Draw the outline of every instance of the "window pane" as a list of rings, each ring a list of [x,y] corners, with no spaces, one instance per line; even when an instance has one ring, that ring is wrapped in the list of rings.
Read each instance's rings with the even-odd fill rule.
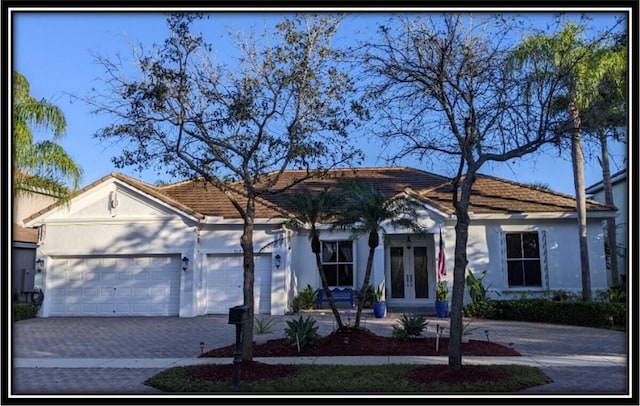
[[[414,270],[415,288],[415,292],[416,298],[429,298],[429,290],[427,274],[427,254],[426,247],[414,247]]]
[[[403,254],[404,247],[390,247],[391,285],[391,298],[404,298],[404,289],[405,283],[404,279]]]
[[[331,262],[335,263],[336,261],[336,242],[328,241],[323,241],[322,244],[322,262],[324,263]]]
[[[542,286],[541,275],[541,271],[540,262],[537,260],[529,260],[524,262],[524,272],[525,284],[528,286]]]
[[[352,245],[353,245],[351,241],[341,241],[343,242],[339,242],[338,247],[339,245],[339,251],[338,262],[352,262],[353,255],[352,254]]]
[[[335,265],[323,265],[323,269],[325,273],[327,280],[329,286],[336,286],[338,285],[337,276],[337,266]]]
[[[353,266],[350,264],[342,264],[338,266],[338,286],[353,287]]]
[[[508,271],[508,280],[509,286],[524,286],[524,282],[523,267],[522,261],[507,261]]]
[[[522,258],[521,234],[506,234],[506,248],[507,258]]]
[[[523,235],[523,242],[524,258],[539,258],[539,254],[538,233],[527,233]]]

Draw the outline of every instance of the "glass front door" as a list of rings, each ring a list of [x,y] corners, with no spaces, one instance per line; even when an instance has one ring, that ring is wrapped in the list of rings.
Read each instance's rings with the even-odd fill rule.
[[[404,302],[409,303],[421,302],[424,299],[429,299],[432,288],[429,284],[428,271],[428,262],[427,247],[418,245],[409,248],[404,246],[393,246],[389,247],[390,293],[391,299],[395,299],[394,302],[400,303]]]

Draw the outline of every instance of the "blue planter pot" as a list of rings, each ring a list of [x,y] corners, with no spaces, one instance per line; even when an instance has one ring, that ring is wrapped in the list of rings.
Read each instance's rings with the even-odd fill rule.
[[[386,315],[387,310],[386,306],[386,302],[382,302],[374,301],[373,304],[373,308],[374,316],[377,318],[384,318]]]
[[[436,313],[437,317],[442,318],[447,318],[449,313],[448,308],[448,301],[436,301],[435,304]]]

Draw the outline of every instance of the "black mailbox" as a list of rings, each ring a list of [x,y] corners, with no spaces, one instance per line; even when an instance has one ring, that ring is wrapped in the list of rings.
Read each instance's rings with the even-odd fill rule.
[[[229,317],[228,324],[241,324],[245,323],[248,319],[248,312],[249,306],[245,305],[240,305],[229,308]]]

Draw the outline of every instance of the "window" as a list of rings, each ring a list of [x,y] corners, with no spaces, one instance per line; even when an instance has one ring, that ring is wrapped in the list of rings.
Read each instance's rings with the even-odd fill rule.
[[[510,233],[506,234],[506,249],[507,263],[508,283],[510,287],[538,287],[542,286],[540,253],[538,234],[537,232],[529,232],[525,233]]]
[[[322,266],[326,276],[329,286],[349,287],[353,287],[353,245],[351,241],[322,241],[322,251],[321,249]]]

